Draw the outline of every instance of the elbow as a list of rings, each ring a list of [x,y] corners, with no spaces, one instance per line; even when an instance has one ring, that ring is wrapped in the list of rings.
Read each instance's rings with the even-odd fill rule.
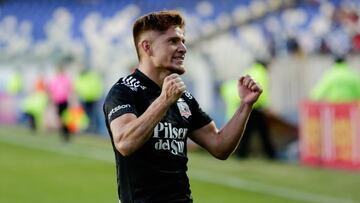
[[[129,146],[130,145],[122,142],[120,142],[115,144],[117,145],[115,146],[117,151],[123,156],[125,157],[130,156],[133,152]]]
[[[223,155],[215,157],[220,160],[224,160],[223,161],[228,159],[230,155]]]
[[[216,158],[220,160],[227,160],[229,158],[233,151],[233,148],[227,146],[220,142],[218,142],[210,148],[209,152]]]
[[[129,135],[129,134],[123,131],[116,134],[115,133],[114,140],[114,144],[117,152],[119,152],[122,156],[127,157],[129,156],[135,151],[134,146],[135,143],[130,139],[128,139]]]
[[[226,146],[220,142],[214,142],[214,143],[205,147],[210,154],[215,158],[221,160],[227,160],[229,158],[233,151]]]
[[[214,153],[213,156],[218,159],[221,160],[226,160],[230,157],[231,153],[232,152],[228,153],[230,152],[216,152],[218,153]]]

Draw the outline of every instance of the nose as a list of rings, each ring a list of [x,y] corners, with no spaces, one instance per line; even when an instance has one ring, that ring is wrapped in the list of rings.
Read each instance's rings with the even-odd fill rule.
[[[187,52],[187,49],[185,44],[181,42],[178,48],[178,51],[184,54]]]

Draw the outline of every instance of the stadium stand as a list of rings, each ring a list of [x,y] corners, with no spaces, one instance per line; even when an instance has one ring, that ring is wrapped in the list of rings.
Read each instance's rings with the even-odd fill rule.
[[[0,5],[0,71],[0,92],[5,92],[4,84],[17,66],[22,70],[25,84],[31,82],[39,70],[50,76],[54,71],[54,63],[64,57],[73,57],[73,63],[69,71],[76,73],[79,71],[78,64],[86,63],[103,74],[107,89],[119,76],[112,73],[126,74],[129,66],[135,63],[136,57],[132,42],[131,25],[136,17],[153,10],[170,9],[180,9],[187,18],[187,33],[189,53],[186,63],[188,70],[188,75],[185,79],[205,110],[212,112],[213,108],[223,107],[215,88],[216,84],[240,74],[257,57],[270,57],[274,60],[272,76],[271,93],[274,98],[271,108],[290,122],[296,123],[299,101],[306,96],[311,88],[331,62],[331,56],[322,53],[342,52],[359,53],[359,24],[360,2],[356,0],[330,0],[326,1],[314,0],[299,1],[295,0],[217,0],[197,1],[189,0],[175,1],[140,0],[128,1],[104,0],[1,0]],[[221,123],[223,116],[214,113],[212,116]],[[357,62],[350,57],[349,63],[355,67],[359,67]],[[294,50],[305,56],[305,58],[292,56]],[[210,96],[215,100],[204,100]],[[27,85],[23,85],[26,93]]]

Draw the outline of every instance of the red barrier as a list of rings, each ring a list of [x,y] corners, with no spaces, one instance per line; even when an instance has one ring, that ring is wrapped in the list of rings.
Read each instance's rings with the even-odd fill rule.
[[[308,101],[301,103],[300,112],[300,154],[302,163],[309,165],[316,165],[335,168],[360,169],[360,103],[355,102],[338,104],[325,103],[307,102]]]

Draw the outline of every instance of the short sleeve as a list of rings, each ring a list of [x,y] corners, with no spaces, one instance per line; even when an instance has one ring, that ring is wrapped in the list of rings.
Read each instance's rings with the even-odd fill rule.
[[[212,121],[211,117],[201,109],[201,108],[196,100],[190,93],[186,92],[185,95],[191,105],[190,105],[192,116],[191,115],[190,127],[190,131],[193,131],[203,127],[208,124]]]
[[[135,105],[135,95],[133,91],[129,88],[125,86],[120,84],[117,84],[113,86],[113,87],[109,92],[105,100],[103,108],[106,120],[109,124],[115,119],[124,114],[128,113],[132,113],[136,115],[137,115],[137,111]]]

